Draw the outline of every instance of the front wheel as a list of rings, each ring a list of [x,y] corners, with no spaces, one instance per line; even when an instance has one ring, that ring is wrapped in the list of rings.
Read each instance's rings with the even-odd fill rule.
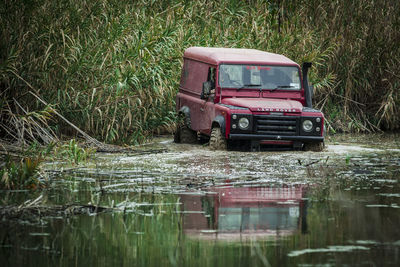
[[[315,142],[313,143],[306,143],[304,144],[304,148],[306,151],[310,151],[319,152],[323,151],[325,147],[325,143],[323,142]]]
[[[227,148],[227,142],[225,138],[222,133],[221,128],[217,127],[216,127],[212,128],[209,144],[209,147],[213,150],[226,150]]]

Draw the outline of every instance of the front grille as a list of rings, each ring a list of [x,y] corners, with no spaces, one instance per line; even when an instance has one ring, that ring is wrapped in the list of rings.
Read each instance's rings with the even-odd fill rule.
[[[281,116],[259,115],[254,115],[254,129],[257,134],[270,135],[274,135],[291,136],[298,135],[299,117],[289,116]]]

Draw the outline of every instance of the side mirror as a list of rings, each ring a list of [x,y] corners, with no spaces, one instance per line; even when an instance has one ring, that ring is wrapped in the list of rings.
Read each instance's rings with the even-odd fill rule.
[[[202,86],[201,99],[207,99],[209,96],[212,89],[212,83],[211,81],[207,81],[203,83]]]

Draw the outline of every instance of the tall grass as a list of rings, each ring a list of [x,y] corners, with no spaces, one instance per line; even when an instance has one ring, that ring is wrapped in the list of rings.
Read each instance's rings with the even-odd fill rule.
[[[0,22],[2,26],[0,34],[0,83],[2,103],[9,104],[15,98],[30,110],[42,110],[43,106],[25,92],[32,90],[36,92],[69,120],[89,134],[107,142],[118,143],[140,143],[156,132],[171,131],[175,120],[174,107],[184,49],[191,46],[213,46],[254,48],[283,54],[298,62],[311,61],[317,63],[313,69],[311,80],[315,85],[317,104],[323,108],[335,127],[347,129],[352,127],[337,122],[361,121],[362,129],[382,128],[389,129],[399,128],[399,78],[398,63],[400,52],[398,46],[398,4],[381,1],[371,2],[372,7],[364,8],[363,1],[354,1],[349,11],[345,3],[317,1],[195,1],[104,1],[78,0],[54,1],[45,0],[20,2],[15,0],[5,0],[0,5]],[[53,123],[57,133],[70,135],[75,134],[63,121]],[[372,27],[367,26],[372,19],[377,23]],[[330,110],[338,110],[333,116],[329,116]]]
[[[338,77],[336,85],[328,92],[330,96],[329,103],[333,105],[342,107],[341,118],[348,123],[352,121],[358,122],[360,130],[379,128],[386,130],[400,129],[399,108],[400,100],[400,45],[400,2],[380,0],[374,1],[353,1],[345,2],[313,0],[311,1],[300,1],[304,17],[303,24],[315,28],[320,39],[328,41],[336,45],[333,57],[328,62],[330,70]],[[341,125],[337,119],[338,127],[346,128],[346,125]]]

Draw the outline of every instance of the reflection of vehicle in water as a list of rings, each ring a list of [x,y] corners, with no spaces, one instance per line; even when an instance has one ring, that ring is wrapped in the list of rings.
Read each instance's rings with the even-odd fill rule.
[[[307,204],[303,197],[305,189],[301,186],[291,187],[272,188],[264,187],[228,187],[214,188],[212,191],[216,193],[204,196],[194,195],[182,195],[181,200],[183,204],[184,215],[183,226],[185,234],[202,238],[209,239],[238,240],[237,239],[278,237],[292,234],[301,229],[302,233],[307,230],[306,219],[306,212]]]

